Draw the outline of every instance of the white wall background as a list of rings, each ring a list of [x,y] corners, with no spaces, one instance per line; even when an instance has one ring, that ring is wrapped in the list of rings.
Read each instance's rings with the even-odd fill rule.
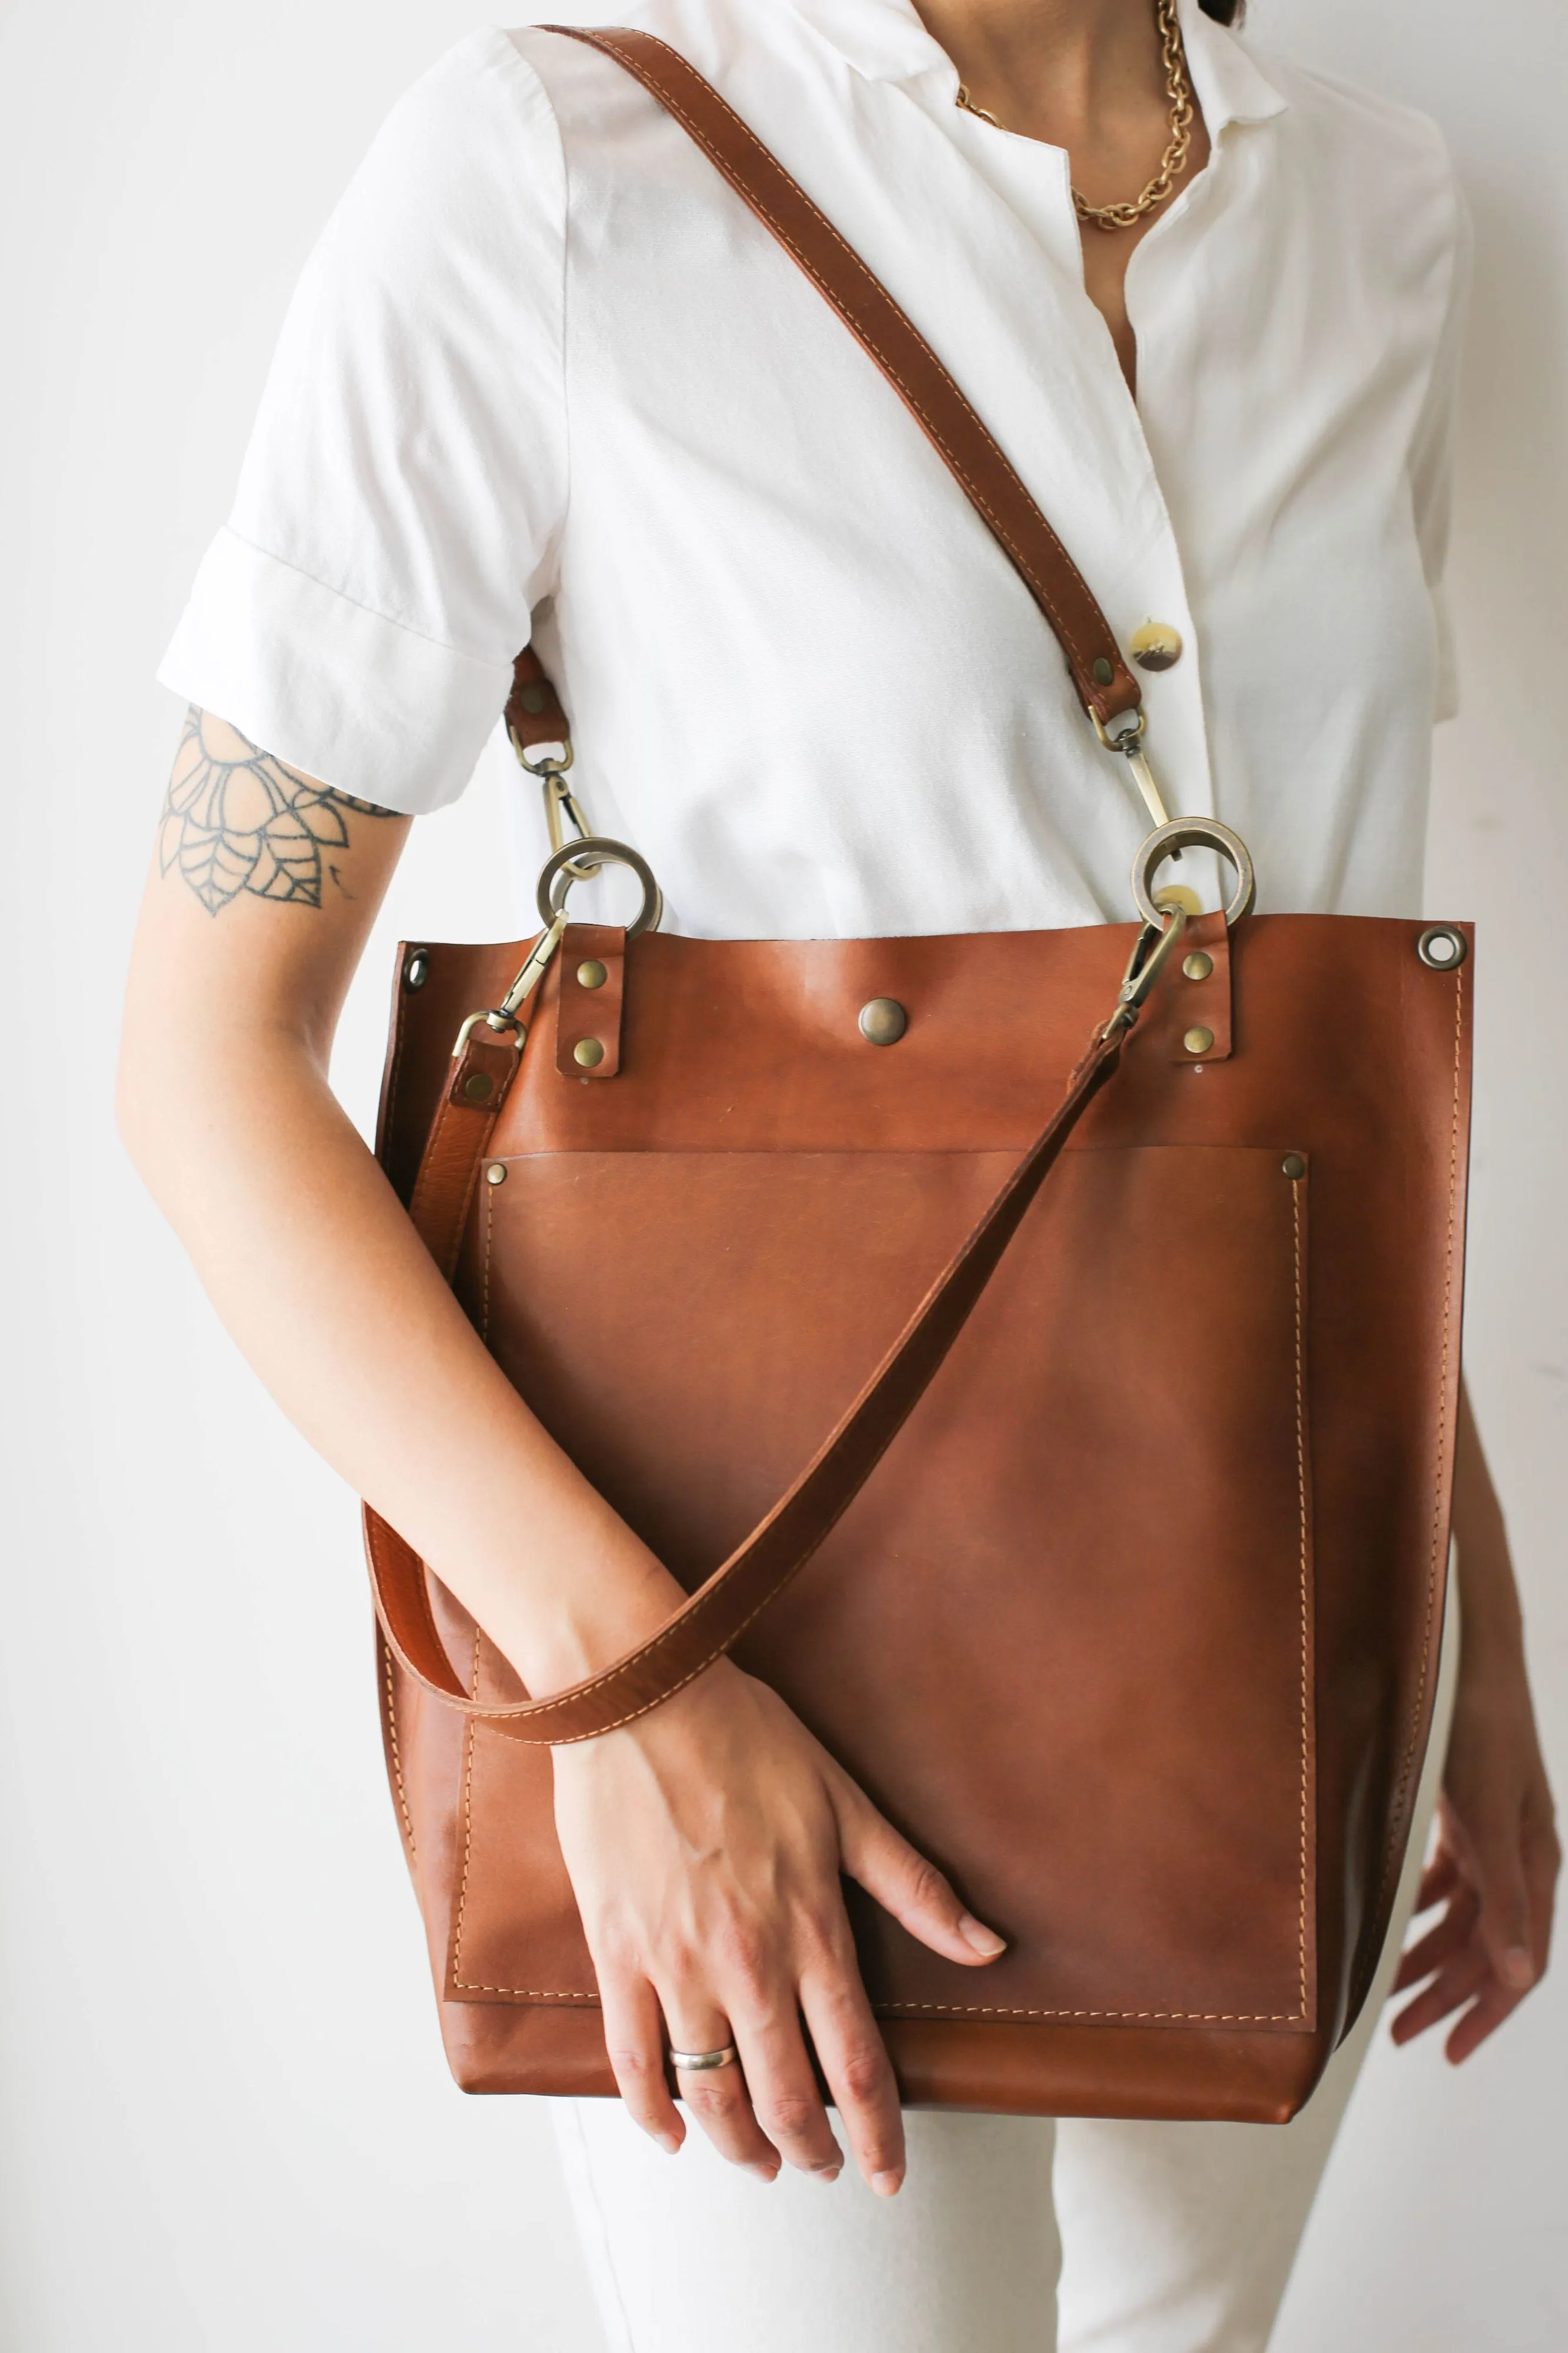
[[[475,20],[458,0],[0,0],[0,404],[4,924],[0,929],[0,1056],[7,1113],[3,1392],[6,1615],[0,1647],[0,2343],[23,2353],[421,2353],[462,2343],[600,2353],[541,2111],[520,2103],[466,2102],[447,2084],[380,1763],[353,1511],[239,1364],[121,1158],[107,1107],[114,1011],[136,892],[179,715],[150,678],[203,543],[222,515],[279,316],[315,229],[398,89]],[[1562,746],[1568,742],[1568,16],[1559,0],[1257,0],[1258,36],[1425,106],[1446,124],[1476,207],[1479,248],[1455,575],[1468,706],[1440,744],[1432,905],[1480,919],[1480,1099],[1468,1346],[1474,1383],[1513,1521],[1558,1785],[1568,1785],[1568,1607],[1563,1569],[1568,1344],[1562,981],[1568,869]],[[1457,2078],[1432,2051],[1373,2058],[1333,2164],[1277,2342],[1291,2353],[1558,2353],[1568,2341],[1563,2117],[1568,2100],[1567,1975]],[[514,931],[492,851],[507,770],[498,763],[459,810],[420,827],[384,931],[455,937]],[[356,1112],[372,1105],[387,955],[374,953],[347,1026],[340,1069]]]

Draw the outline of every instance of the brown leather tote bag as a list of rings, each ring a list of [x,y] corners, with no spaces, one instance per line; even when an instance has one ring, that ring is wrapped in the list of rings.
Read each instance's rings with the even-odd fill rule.
[[[491,948],[411,944],[401,951],[378,1151],[488,1345],[550,1430],[690,1594],[657,1639],[569,1692],[534,1697],[397,1535],[368,1512],[387,1757],[456,2079],[472,2090],[612,2094],[593,1970],[553,1832],[549,1743],[591,1737],[660,1703],[725,1650],[775,1685],[901,1830],[1010,1940],[984,1973],[943,1963],[849,1888],[861,1967],[907,2102],[1026,2113],[1282,2120],[1301,2105],[1362,2003],[1389,1920],[1427,1734],[1443,1609],[1458,1380],[1469,1069],[1469,934],[1463,925],[1253,913],[1247,852],[1226,828],[1200,819],[1156,828],[1136,863],[1137,923],[1047,934],[726,943],[659,935],[654,880],[623,844],[561,839],[542,878],[540,939]],[[912,326],[782,168],[685,61],[646,34],[574,32],[632,71],[684,125],[866,344],[981,512],[1055,630],[1090,718],[1149,792],[1136,684],[1097,605],[1017,477]],[[1216,845],[1237,876],[1227,911],[1189,920],[1152,882],[1173,845]],[[643,876],[643,914],[625,931],[566,922],[573,880],[617,860]],[[567,733],[552,689],[526,656],[509,712],[521,755]],[[542,759],[552,814],[575,818],[561,757]]]

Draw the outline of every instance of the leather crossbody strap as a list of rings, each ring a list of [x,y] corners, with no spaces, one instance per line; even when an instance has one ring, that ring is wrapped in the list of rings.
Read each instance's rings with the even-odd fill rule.
[[[1118,1066],[1123,1030],[1093,1040],[1060,1105],[809,1464],[763,1522],[651,1639],[597,1674],[549,1697],[508,1704],[476,1704],[454,1671],[434,1621],[423,1561],[373,1509],[364,1513],[367,1550],[382,1628],[402,1666],[425,1688],[522,1743],[560,1745],[596,1736],[657,1706],[723,1654],[809,1559],[859,1492],[935,1375],[1084,1110]],[[1023,578],[1061,644],[1085,706],[1102,724],[1139,706],[1139,688],[1092,594],[1016,472],[930,346],[829,221],[712,87],[677,51],[642,31],[549,26],[616,59],[671,113],[823,294],[901,396]],[[432,1129],[409,1206],[416,1229],[450,1280],[484,1156],[521,1055],[479,1027],[462,1042]],[[522,743],[562,729],[553,691],[536,664],[521,681],[513,725]]]
[[[1061,644],[1083,704],[1104,723],[1141,706],[1141,691],[1105,616],[1076,565],[1005,453],[930,345],[831,222],[721,96],[677,50],[638,29],[543,26],[598,50],[629,71],[683,128],[834,309],[900,396],[1015,565]]]
[[[599,1736],[656,1707],[713,1663],[804,1567],[858,1494],[944,1360],[1079,1117],[1119,1064],[1121,1037],[1097,1037],[1053,1116],[914,1313],[898,1339],[799,1477],[744,1542],[650,1639],[599,1673],[549,1697],[508,1704],[478,1704],[465,1690],[436,1630],[422,1560],[372,1508],[364,1512],[367,1551],[382,1627],[400,1663],[426,1688],[522,1743],[563,1745]],[[481,1066],[489,1075],[498,1049],[477,1038],[465,1046],[437,1117],[411,1203],[413,1221],[447,1275],[500,1105],[493,1092],[480,1111],[465,1098],[464,1075]],[[510,1044],[500,1050],[513,1065],[518,1059]],[[470,1064],[474,1046],[487,1060]]]

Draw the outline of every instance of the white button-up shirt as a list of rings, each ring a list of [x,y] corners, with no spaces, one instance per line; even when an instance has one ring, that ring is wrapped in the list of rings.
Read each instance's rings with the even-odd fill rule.
[[[531,630],[572,714],[581,797],[596,828],[635,842],[660,876],[671,926],[707,936],[840,936],[1061,925],[1127,917],[1129,862],[1146,826],[1123,762],[1100,747],[1029,593],[867,354],[676,123],[612,60],[532,28],[469,38],[395,110],[327,229],[290,309],[229,523],[208,552],[161,676],[284,758],[351,794],[417,813],[463,790]],[[1213,155],[1131,255],[1125,290],[1139,352],[1136,402],[1085,286],[1066,153],[958,111],[955,71],[906,0],[638,0],[620,17],[662,35],[721,89],[909,311],[1006,450],[1125,641],[1149,618],[1180,632],[1180,660],[1145,681],[1149,754],[1173,813],[1216,813],[1249,842],[1264,908],[1409,914],[1419,908],[1431,726],[1447,693],[1438,603],[1463,227],[1450,164],[1431,124],[1388,102],[1256,54],[1184,0],[1180,18]]]

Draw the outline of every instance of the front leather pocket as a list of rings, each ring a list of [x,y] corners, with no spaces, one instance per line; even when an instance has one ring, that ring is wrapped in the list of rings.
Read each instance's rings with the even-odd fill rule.
[[[884,2015],[1309,2029],[1315,2022],[1310,1488],[1306,1350],[1308,1176],[1287,1176],[1280,1147],[1170,1145],[1070,1149],[1051,1177],[931,1390],[837,1529],[744,1640],[742,1662],[774,1682],[881,1807],[1010,1940],[1005,1958],[981,1972],[941,1962],[852,1890],[856,1931],[870,1993]],[[701,1580],[751,1529],[820,1442],[1008,1170],[1007,1154],[608,1154],[520,1155],[485,1193],[470,1307],[508,1373],[587,1474],[689,1585]],[[548,1761],[479,1726],[465,1774],[464,1867],[448,1990],[466,2000],[592,2000],[593,1977],[549,1823]]]

